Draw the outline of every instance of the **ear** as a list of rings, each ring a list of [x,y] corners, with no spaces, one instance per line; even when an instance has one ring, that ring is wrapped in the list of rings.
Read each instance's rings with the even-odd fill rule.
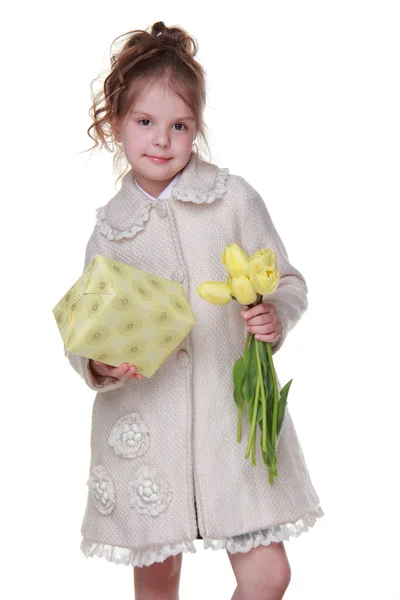
[[[121,140],[120,136],[119,123],[118,117],[115,115],[113,115],[110,122],[112,131],[115,138],[119,143]]]

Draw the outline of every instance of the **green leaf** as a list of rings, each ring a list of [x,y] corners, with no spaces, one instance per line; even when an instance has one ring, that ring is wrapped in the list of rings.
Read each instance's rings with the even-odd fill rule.
[[[246,372],[248,369],[250,353],[250,349],[253,341],[253,335],[251,334],[247,343],[248,343],[247,348],[244,354],[244,364],[245,362]]]
[[[263,458],[263,460],[266,465],[271,464],[276,464],[277,460],[275,452],[271,444],[270,438],[267,435],[267,449],[265,452],[262,448],[262,439],[261,442],[261,450]]]
[[[259,340],[255,340],[258,345],[258,350],[262,366],[266,366],[268,358],[267,357],[266,343]]]
[[[267,367],[265,380],[266,382],[265,388],[266,390],[267,412],[267,426],[268,434],[271,438],[272,434],[272,430],[273,408],[273,382],[269,364],[268,362]]]
[[[267,437],[267,450],[268,460],[269,460],[271,464],[277,462],[276,454],[275,453],[275,449],[272,448],[271,442],[268,436]]]
[[[249,405],[250,401],[252,396],[250,387],[250,383],[247,376],[246,376],[242,385],[242,392],[247,405]]]
[[[234,363],[233,370],[233,379],[234,385],[235,387],[240,386],[246,374],[246,369],[243,358],[241,357]]]
[[[242,383],[245,377],[246,373],[244,361],[241,356],[235,363],[233,369],[233,374],[234,390],[233,394],[235,402],[239,408],[243,408],[245,399],[242,388]]]
[[[255,401],[254,395],[253,395],[248,403],[247,412],[247,419],[250,426],[251,426],[252,422],[253,415],[254,399]]]
[[[277,435],[279,435],[283,424],[286,405],[287,405],[287,398],[291,384],[293,380],[291,379],[286,385],[281,388],[279,401],[278,402],[278,407],[277,430]]]
[[[239,384],[239,386],[235,386],[233,394],[234,400],[238,408],[243,408],[245,400],[242,390],[242,388]]]
[[[250,340],[248,356],[248,364],[246,370],[246,376],[249,383],[249,387],[251,395],[254,395],[256,387],[257,382],[258,370],[256,350],[256,343],[255,345],[256,340],[254,340],[254,335],[252,335]]]

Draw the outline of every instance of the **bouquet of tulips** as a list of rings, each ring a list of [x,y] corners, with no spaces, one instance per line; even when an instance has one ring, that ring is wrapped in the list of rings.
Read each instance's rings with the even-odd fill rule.
[[[276,452],[277,442],[283,423],[291,380],[281,389],[279,397],[275,370],[272,357],[271,344],[256,339],[253,333],[248,332],[244,347],[243,355],[233,365],[234,400],[238,408],[237,442],[241,442],[242,415],[245,402],[247,406],[247,415],[250,431],[245,457],[252,453],[252,465],[256,465],[255,455],[256,447],[257,423],[261,429],[261,450],[264,462],[268,469],[269,483],[273,485],[273,478],[278,476]],[[216,305],[225,305],[234,299],[250,308],[262,302],[263,296],[272,294],[279,284],[280,276],[277,267],[277,257],[276,252],[268,248],[257,250],[250,258],[238,244],[232,243],[226,246],[222,255],[222,263],[228,274],[226,283],[222,282],[208,281],[201,283],[195,291],[205,300]]]

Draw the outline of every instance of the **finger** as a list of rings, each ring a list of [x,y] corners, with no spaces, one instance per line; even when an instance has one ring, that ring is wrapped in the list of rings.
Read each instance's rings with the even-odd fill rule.
[[[136,373],[137,367],[134,365],[129,365],[129,363],[123,363],[118,367],[113,367],[112,365],[108,365],[99,361],[92,361],[96,363],[96,370],[98,370],[99,374],[105,376],[111,376],[120,379],[142,379],[144,375]]]
[[[280,323],[269,326],[270,331],[266,331],[266,326],[256,326],[251,328],[251,333],[253,333],[254,337],[262,341],[272,342],[280,336]]]
[[[241,315],[246,321],[260,314],[264,314],[270,311],[269,307],[267,310],[266,306],[266,303],[261,303],[249,309],[240,312]]]
[[[128,372],[129,368],[129,364],[128,363],[124,363],[119,366],[120,367],[115,367],[109,366],[109,369],[108,374],[114,377],[116,377],[120,378],[126,374]]]
[[[271,333],[268,331],[267,333],[265,326],[266,325],[257,325],[247,324],[246,326],[248,331],[249,331],[252,333],[264,334],[265,335]]]
[[[122,377],[124,379],[132,379],[136,380],[141,379],[144,377],[143,375],[132,370]]]
[[[258,326],[272,325],[273,323],[272,319],[266,314],[262,314],[251,318],[246,321],[246,327],[253,326],[251,327]]]
[[[275,341],[279,336],[277,333],[278,332],[273,332],[270,334],[266,334],[268,335],[257,333],[254,335],[255,339],[262,342],[267,342],[271,343]]]
[[[137,373],[137,367],[133,365],[129,365],[129,366],[124,376],[124,377],[128,379],[132,379],[136,377]]]
[[[133,365],[131,365],[130,368],[132,370],[131,375],[132,378],[135,379],[141,379],[144,377],[143,374],[137,372],[137,367]]]
[[[275,332],[278,333],[278,329],[272,325],[271,324],[265,325],[266,324],[262,324],[260,325],[247,325],[247,328],[252,332],[250,333],[255,333],[265,335],[270,335]]]
[[[121,379],[142,379],[143,375],[139,373],[137,373],[137,367],[134,365],[130,365],[127,363],[125,363],[119,367],[122,368],[122,372],[120,376]]]

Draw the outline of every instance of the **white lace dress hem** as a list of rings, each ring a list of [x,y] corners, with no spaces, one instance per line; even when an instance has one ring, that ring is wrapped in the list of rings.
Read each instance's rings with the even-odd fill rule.
[[[91,542],[84,537],[81,543],[81,550],[86,557],[98,556],[116,564],[122,564],[128,566],[137,566],[139,567],[148,566],[156,562],[162,562],[170,556],[174,556],[182,552],[189,552],[196,553],[195,547],[192,541],[187,541],[159,546],[155,544],[144,548],[136,549],[127,548],[100,543]]]
[[[246,552],[261,545],[266,546],[273,542],[279,542],[283,540],[289,540],[291,536],[297,537],[315,524],[316,520],[325,514],[319,505],[317,508],[295,522],[281,524],[239,535],[220,539],[205,537],[203,541],[204,549],[211,548],[215,550],[225,549],[231,553]],[[83,537],[81,544],[81,550],[86,557],[98,556],[116,564],[122,564],[128,566],[148,566],[156,562],[162,562],[170,556],[174,556],[182,552],[188,552],[197,553],[193,541],[186,541],[163,545],[153,545],[138,549],[127,548],[100,543],[92,542]]]
[[[220,539],[215,539],[207,537],[204,538],[204,549],[211,548],[215,550],[225,549],[231,553],[246,552],[261,545],[266,546],[273,542],[280,542],[284,540],[288,541],[292,537],[298,537],[301,533],[305,532],[316,523],[317,518],[321,518],[324,514],[322,509],[319,505],[317,508],[295,522],[276,525],[270,527],[231,537]]]

